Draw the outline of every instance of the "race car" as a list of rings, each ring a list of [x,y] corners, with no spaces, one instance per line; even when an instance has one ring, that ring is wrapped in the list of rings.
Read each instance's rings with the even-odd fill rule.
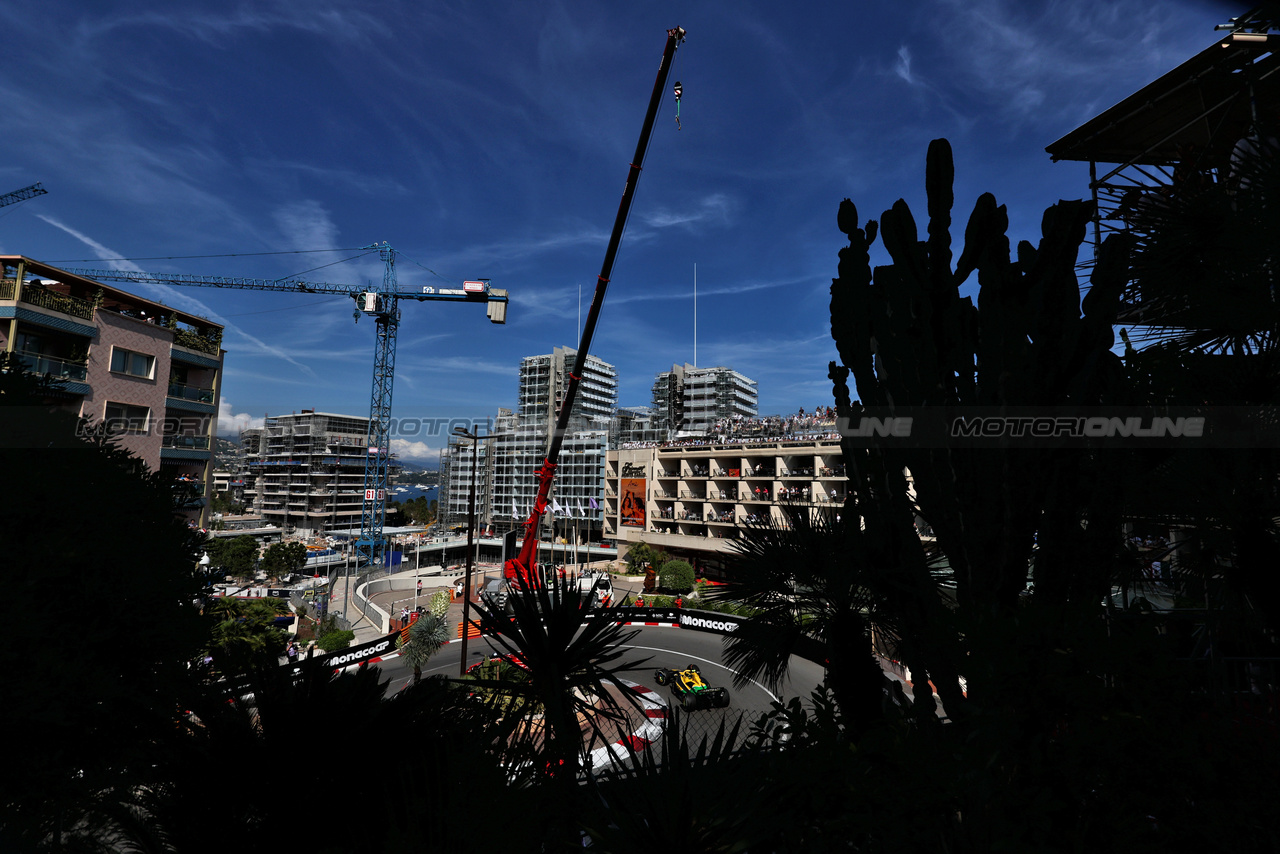
[[[680,670],[661,668],[655,671],[655,680],[661,686],[670,685],[673,695],[677,698],[682,709],[690,710],[728,707],[730,700],[729,692],[724,687],[712,688],[702,678],[696,664],[690,664],[686,669]]]

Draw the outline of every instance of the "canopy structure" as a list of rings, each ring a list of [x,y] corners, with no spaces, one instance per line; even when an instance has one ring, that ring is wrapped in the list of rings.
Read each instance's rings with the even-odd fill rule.
[[[1280,56],[1270,51],[1280,42],[1280,35],[1234,33],[1203,51],[1046,147],[1053,160],[1069,160],[1122,165],[1173,165],[1190,153],[1203,156],[1216,166],[1225,163],[1236,142],[1259,120],[1274,125],[1280,116]]]
[[[1280,46],[1280,34],[1233,32],[1046,147],[1051,159],[1089,162],[1091,191],[1096,207],[1092,237],[1093,254],[1078,265],[1083,273],[1093,266],[1098,247],[1110,233],[1124,230],[1142,239],[1142,214],[1162,205],[1183,186],[1225,182],[1230,172],[1232,152],[1241,140],[1251,135],[1280,136],[1280,55],[1272,52]],[[1129,292],[1120,319],[1126,324],[1143,325],[1145,313],[1135,292]]]

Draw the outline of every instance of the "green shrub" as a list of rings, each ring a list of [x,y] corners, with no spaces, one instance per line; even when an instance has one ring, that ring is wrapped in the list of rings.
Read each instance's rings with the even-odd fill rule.
[[[688,562],[677,559],[668,561],[663,565],[659,573],[659,584],[666,590],[682,594],[689,592],[693,588],[695,576],[692,566]]]
[[[624,559],[626,566],[626,574],[631,575],[644,574],[646,568],[650,566],[656,569],[660,567],[666,562],[668,557],[666,553],[660,549],[640,541],[629,549]]]
[[[344,649],[350,646],[355,637],[354,632],[349,630],[332,630],[322,635],[317,641],[317,646],[328,652],[332,652]]]

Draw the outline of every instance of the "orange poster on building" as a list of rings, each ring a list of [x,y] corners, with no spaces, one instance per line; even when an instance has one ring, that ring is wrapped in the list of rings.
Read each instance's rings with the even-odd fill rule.
[[[646,516],[645,506],[646,494],[646,481],[642,478],[622,478],[620,482],[620,493],[621,497],[620,516],[621,526],[644,527]]]

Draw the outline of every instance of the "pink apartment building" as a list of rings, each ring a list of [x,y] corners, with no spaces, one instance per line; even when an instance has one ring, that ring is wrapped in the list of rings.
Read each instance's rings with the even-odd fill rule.
[[[120,443],[154,470],[172,475],[182,511],[192,525],[206,526],[224,351],[220,347],[223,327],[208,320],[21,256],[0,255],[0,348],[12,353],[30,370],[56,378],[62,383],[57,395],[62,405],[96,424],[104,422],[119,434]]]

